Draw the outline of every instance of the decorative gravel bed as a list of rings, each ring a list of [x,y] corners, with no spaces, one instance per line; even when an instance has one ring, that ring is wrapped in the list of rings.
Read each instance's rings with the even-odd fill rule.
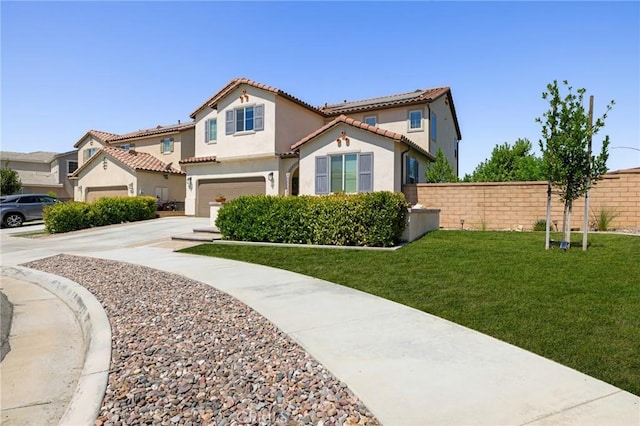
[[[355,395],[298,345],[261,315],[229,295],[204,284],[178,275],[121,262],[65,255],[59,255],[28,263],[24,266],[66,277],[84,286],[92,292],[104,307],[112,327],[112,360],[107,389],[96,425],[159,424],[214,425],[297,425],[302,424],[325,425],[376,425],[380,424]]]

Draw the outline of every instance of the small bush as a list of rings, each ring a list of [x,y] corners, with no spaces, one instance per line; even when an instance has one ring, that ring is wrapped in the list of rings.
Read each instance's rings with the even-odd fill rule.
[[[406,225],[407,204],[402,193],[376,192],[363,194],[339,194],[327,196],[301,196],[295,197],[273,196],[243,196],[226,203],[219,211],[216,223],[224,238],[234,240],[288,243],[371,246],[391,246],[398,242]]]
[[[91,208],[88,203],[80,202],[71,202],[69,203],[59,203],[45,207],[43,213],[45,226],[45,230],[50,233],[63,233],[91,227]]]
[[[82,202],[76,202],[56,204],[46,208],[44,212],[45,229],[51,233],[57,233],[66,232],[98,226],[151,219],[155,217],[157,204],[156,198],[146,196],[142,197],[108,197],[102,198],[91,204]]]
[[[538,219],[533,225],[533,231],[546,231],[546,220],[544,219]]]
[[[610,230],[612,221],[619,216],[619,215],[615,209],[603,208],[597,212],[592,211],[592,215],[595,223],[596,231],[606,231]]]

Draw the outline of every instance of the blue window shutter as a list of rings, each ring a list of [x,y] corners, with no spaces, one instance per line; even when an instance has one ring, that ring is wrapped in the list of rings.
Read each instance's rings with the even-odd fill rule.
[[[210,120],[206,120],[205,123],[205,143],[208,143],[209,141],[209,132]]]
[[[226,111],[225,121],[226,121],[225,131],[226,135],[235,133],[235,122],[234,111],[235,110],[231,109]]]
[[[359,164],[358,171],[359,176],[358,181],[358,192],[373,192],[373,153],[360,153],[358,160]]]
[[[315,194],[329,194],[329,175],[328,171],[329,163],[329,158],[325,156],[316,157],[315,184]]]
[[[254,130],[256,131],[265,129],[264,128],[264,104],[259,104],[261,105],[256,105],[254,109]]]

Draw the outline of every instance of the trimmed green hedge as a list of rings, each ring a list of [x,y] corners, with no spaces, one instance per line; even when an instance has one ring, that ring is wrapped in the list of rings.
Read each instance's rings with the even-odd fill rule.
[[[391,246],[398,243],[406,225],[407,210],[408,206],[403,193],[381,192],[356,194],[340,194],[325,196],[299,196],[295,197],[275,196],[242,196],[226,203],[219,211],[216,224],[225,239],[244,241],[356,246]]]
[[[44,213],[45,229],[51,233],[60,233],[99,226],[144,220],[155,218],[157,207],[156,197],[144,196],[138,197],[106,197],[97,200],[93,203],[75,202],[55,204],[45,208]]]

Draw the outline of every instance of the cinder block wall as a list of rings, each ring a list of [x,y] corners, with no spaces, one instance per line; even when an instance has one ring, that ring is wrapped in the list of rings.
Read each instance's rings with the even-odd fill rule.
[[[535,221],[546,217],[546,182],[507,182],[499,183],[414,184],[402,186],[408,202],[422,205],[426,208],[440,208],[440,226],[444,228],[461,228],[461,220],[464,220],[464,229],[514,230],[518,229],[531,230]],[[640,228],[640,167],[609,173],[604,176],[591,191],[590,196],[589,223],[594,221],[593,214],[605,209],[614,210],[618,216],[611,224],[613,229]],[[572,228],[583,229],[584,197],[574,201],[572,220]],[[562,225],[563,205],[555,193],[552,197],[552,221],[557,221],[558,227]]]

